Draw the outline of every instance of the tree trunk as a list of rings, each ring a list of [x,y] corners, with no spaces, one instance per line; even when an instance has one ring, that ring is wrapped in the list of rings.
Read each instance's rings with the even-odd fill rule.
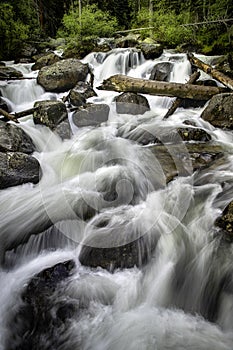
[[[121,92],[130,92],[148,94],[159,96],[177,97],[182,98],[187,98],[199,100],[209,100],[213,96],[223,92],[227,92],[225,88],[205,86],[201,86],[188,84],[172,83],[148,80],[144,79],[134,78],[123,75],[115,75],[103,81],[102,85],[97,88],[100,90],[107,90]]]
[[[193,54],[189,53],[188,56],[188,58],[191,64],[200,69],[211,76],[215,79],[222,83],[224,85],[232,90],[233,90],[233,80],[224,74],[207,64],[195,57]]]
[[[180,105],[182,101],[182,99],[180,98],[178,98],[174,101],[173,102],[171,106],[168,110],[166,114],[163,119],[166,119],[174,113],[175,111]],[[196,72],[194,73],[190,76],[189,82],[188,80],[187,84],[192,84],[197,81],[200,76],[200,72]]]

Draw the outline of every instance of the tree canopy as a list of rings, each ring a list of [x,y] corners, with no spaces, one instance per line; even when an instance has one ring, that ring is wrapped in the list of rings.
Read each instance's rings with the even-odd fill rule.
[[[232,50],[233,20],[233,0],[187,0],[186,2],[179,0],[72,0],[63,0],[59,1],[53,0],[2,0],[0,4],[0,50],[1,59],[13,56],[21,49],[22,43],[43,40],[47,37],[56,37],[57,35],[80,39],[91,36],[106,36],[113,35],[114,31],[132,28],[153,26],[153,30],[141,32],[142,37],[151,36],[155,40],[169,46],[175,46],[187,42],[196,43],[202,46],[206,52],[213,50],[225,51]]]

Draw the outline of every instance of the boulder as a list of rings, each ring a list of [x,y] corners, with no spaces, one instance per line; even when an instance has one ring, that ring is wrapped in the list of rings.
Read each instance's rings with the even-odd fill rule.
[[[233,94],[231,93],[222,93],[224,94],[219,94],[212,97],[207,106],[202,113],[201,116],[205,121],[207,121],[215,127],[232,129],[233,127]]]
[[[71,90],[68,97],[71,104],[78,107],[81,106],[83,106],[86,102],[86,100],[87,98],[97,96],[96,92],[94,90],[89,83],[79,81],[81,82],[78,82],[74,89]]]
[[[58,136],[63,140],[72,138],[71,137],[72,133],[70,125],[68,118],[67,119],[63,121],[55,127],[54,132],[58,134]]]
[[[146,59],[155,59],[161,56],[163,52],[163,46],[160,44],[151,44],[141,43],[136,47],[138,48],[142,51],[145,58]]]
[[[44,56],[38,58],[38,59],[32,67],[31,69],[34,70],[40,70],[42,67],[49,66],[55,63],[60,61],[62,59],[59,56],[53,53],[48,53],[50,54],[42,55]]]
[[[47,101],[39,101],[35,102],[34,107],[38,107],[38,108],[33,114],[33,119],[36,125],[37,124],[41,124],[53,129],[60,123],[65,120],[68,116],[67,110],[65,105],[66,104],[60,101],[49,100]]]
[[[170,77],[171,72],[173,67],[173,64],[170,62],[159,62],[161,63],[157,63],[153,68],[150,75],[150,80],[164,81],[168,82]]]
[[[12,67],[4,66],[0,66],[0,79],[1,79],[22,78],[23,76],[23,74],[19,71]]]
[[[150,151],[154,154],[155,158],[159,161],[165,175],[167,182],[171,181],[177,176],[187,176],[191,175],[194,171],[202,169],[210,165],[217,159],[224,157],[224,151],[221,146],[213,143],[208,144],[190,143],[181,144],[155,145],[149,146]]]
[[[82,107],[78,108],[78,110],[74,112],[73,116],[72,116],[74,124],[79,127],[91,126],[95,126],[107,121],[108,119],[109,111],[110,109],[108,105],[104,104],[88,104],[84,107]]]
[[[142,96],[142,95],[130,92],[125,92],[127,93],[123,93],[115,98],[114,100],[116,103],[116,109],[117,113],[122,114],[134,114],[132,115],[144,114],[145,112],[150,110],[150,107],[146,97]]]
[[[86,77],[89,72],[89,68],[88,64],[83,64],[80,60],[73,58],[65,59],[55,63],[50,66],[43,67],[39,72],[37,80],[40,85],[47,91],[59,92],[63,92],[68,90],[74,88],[78,81],[85,81]]]
[[[35,149],[35,147],[31,138],[20,128],[13,124],[9,124],[2,121],[0,121],[0,152],[21,152],[29,154],[33,152]]]
[[[13,186],[19,185],[30,182],[35,184],[39,182],[40,176],[40,167],[39,163],[36,158],[26,154],[18,152],[8,152],[6,153],[0,153],[0,189],[2,189]]]
[[[181,141],[181,140],[185,141],[206,142],[211,141],[211,136],[207,132],[202,129],[198,128],[193,128],[189,127],[183,128],[171,129],[169,128],[162,131],[158,130],[157,134],[156,132],[151,132],[145,128],[139,126],[134,130],[130,131],[129,135],[122,135],[120,129],[117,134],[122,137],[125,137],[129,139],[137,142],[143,145],[153,144],[151,143],[157,144],[176,143]]]
[[[72,303],[68,296],[63,297],[59,288],[62,282],[66,281],[74,272],[75,264],[73,260],[68,260],[57,264],[42,271],[33,277],[24,288],[21,297],[21,306],[15,311],[10,312],[9,324],[14,325],[14,334],[6,339],[6,348],[11,350],[24,349],[29,349],[34,350],[39,349],[59,348],[64,346],[58,342],[65,342],[61,340],[62,336],[59,332],[59,327],[64,326],[65,322],[69,321],[78,311],[76,304]]]
[[[116,239],[122,239],[122,237],[114,237],[114,235],[107,232],[106,234],[98,234],[94,237],[87,239],[83,244],[80,252],[79,259],[82,265],[96,268],[97,267],[101,267],[108,270],[112,272],[117,268],[131,268],[135,266],[139,267],[147,263],[150,258],[152,251],[155,247],[155,243],[152,248],[148,249],[146,240],[143,236],[135,239],[131,242],[125,244],[113,246],[115,242],[116,244]],[[110,241],[111,247],[106,247],[106,244]],[[101,248],[101,243],[104,245]]]
[[[134,47],[139,44],[138,39],[139,39],[139,35],[135,35],[131,34],[125,37],[122,37],[115,40],[115,47],[118,48],[123,48]]]
[[[232,241],[233,241],[233,201],[231,201],[224,210],[220,217],[217,218],[215,222],[215,225],[220,228],[222,229],[225,234],[226,237]]]

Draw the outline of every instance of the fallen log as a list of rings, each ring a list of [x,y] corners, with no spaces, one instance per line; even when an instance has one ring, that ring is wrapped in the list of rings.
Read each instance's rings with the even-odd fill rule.
[[[171,106],[168,110],[166,114],[163,119],[166,119],[173,114],[178,107],[179,107],[183,99],[179,98],[178,98],[174,101],[173,102]],[[194,72],[190,77],[190,78],[187,83],[188,84],[192,84],[197,81],[200,76],[200,72]]]
[[[115,75],[103,81],[102,85],[96,88],[102,90],[107,90],[119,92],[129,92],[149,94],[159,96],[177,97],[182,98],[187,98],[199,100],[209,100],[213,96],[223,92],[227,92],[225,88],[205,86],[201,86],[188,84],[172,83],[165,82],[155,81],[130,77],[123,75]]]
[[[37,110],[38,110],[39,107],[33,107],[33,108],[19,112],[12,114],[11,114],[7,112],[2,109],[0,109],[0,115],[2,115],[9,120],[13,121],[17,123],[19,123],[19,121],[18,119],[31,114]]]
[[[188,53],[188,58],[191,64],[200,69],[217,80],[224,85],[232,90],[233,90],[233,80],[229,77],[227,76],[223,73],[214,68],[200,60],[191,53]]]
[[[6,81],[15,80],[30,80],[34,79],[34,80],[38,78],[34,77],[5,77],[1,76],[0,79],[0,81],[4,81],[8,80]]]
[[[19,123],[19,122],[15,116],[11,114],[10,114],[4,110],[2,109],[0,109],[0,115],[1,115],[8,119],[9,120],[16,122],[14,123]]]

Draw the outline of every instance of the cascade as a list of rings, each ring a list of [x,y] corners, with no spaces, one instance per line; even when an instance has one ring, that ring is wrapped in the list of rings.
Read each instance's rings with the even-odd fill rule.
[[[28,234],[32,234],[28,241],[7,252],[5,258],[5,268],[0,269],[1,290],[0,301],[0,349],[18,350],[21,344],[20,331],[23,324],[14,319],[14,315],[24,306],[20,296],[25,286],[33,276],[48,267],[65,260],[74,259],[76,266],[73,275],[55,291],[49,301],[51,305],[51,317],[58,318],[59,306],[67,302],[78,311],[65,321],[55,325],[51,322],[46,333],[38,340],[37,349],[128,350],[192,350],[233,350],[233,300],[232,267],[233,251],[230,244],[221,244],[219,238],[214,236],[213,227],[216,218],[232,197],[233,156],[229,155],[226,165],[211,171],[206,170],[186,177],[179,176],[168,185],[159,161],[155,159],[148,146],[141,146],[140,141],[145,130],[158,137],[176,127],[184,126],[187,119],[206,131],[232,154],[232,135],[225,131],[216,130],[200,118],[201,108],[178,109],[168,120],[162,120],[172,99],[165,97],[147,96],[151,110],[140,116],[117,114],[113,101],[117,93],[97,91],[99,97],[92,97],[87,101],[108,103],[110,107],[110,119],[98,127],[73,128],[74,134],[70,140],[63,141],[48,128],[34,125],[30,116],[22,119],[20,126],[32,139],[37,149],[33,155],[39,160],[43,176],[37,185],[27,184],[0,190],[0,227],[1,255],[4,248],[10,246]],[[114,74],[127,74],[131,76],[148,78],[155,63],[173,62],[170,81],[185,82],[190,72],[190,66],[185,56],[167,51],[158,59],[146,61],[138,51],[131,49],[115,49],[108,53],[90,53],[82,62],[91,64],[95,77],[95,88],[105,79]],[[110,272],[102,268],[93,268],[82,265],[79,260],[81,243],[94,238],[94,247],[107,248],[131,243],[138,238],[143,238],[146,249],[150,249],[150,244],[157,244],[148,263],[142,267],[123,268]],[[0,86],[2,94],[15,112],[32,106],[35,100],[58,99],[59,95],[47,93],[34,80],[11,81]],[[25,76],[36,76],[37,72],[31,72],[28,65],[17,66]],[[223,276],[228,276],[229,281],[225,289],[221,290]],[[91,207],[94,212],[91,219],[85,220]],[[224,191],[222,183],[227,183]],[[187,167],[189,161],[187,152]]]

